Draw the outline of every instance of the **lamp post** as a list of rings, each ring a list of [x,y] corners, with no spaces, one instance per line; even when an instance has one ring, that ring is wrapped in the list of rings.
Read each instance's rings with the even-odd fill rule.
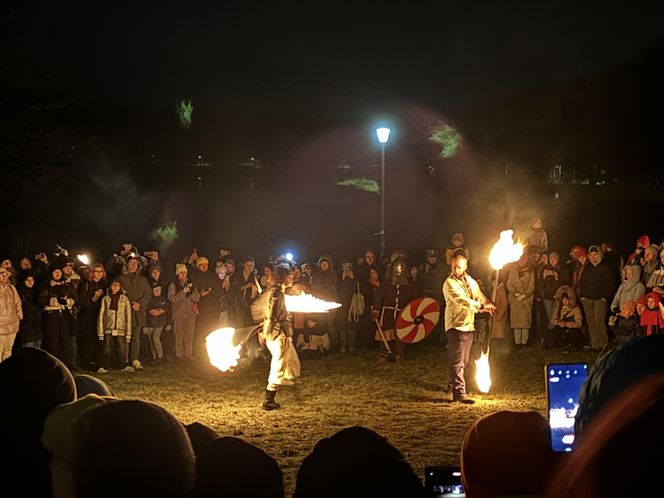
[[[385,145],[388,141],[390,133],[390,128],[384,127],[376,128],[377,137],[381,145],[381,173],[380,196],[380,253],[381,261],[385,253],[385,210],[386,188],[385,165]]]

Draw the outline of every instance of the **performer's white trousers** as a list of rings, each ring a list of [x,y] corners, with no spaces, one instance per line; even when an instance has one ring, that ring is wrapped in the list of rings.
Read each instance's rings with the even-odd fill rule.
[[[267,340],[266,345],[272,356],[269,375],[268,379],[267,390],[274,391],[278,390],[279,386],[294,384],[300,376],[301,364],[297,352],[293,345],[292,338],[281,333],[273,340]]]

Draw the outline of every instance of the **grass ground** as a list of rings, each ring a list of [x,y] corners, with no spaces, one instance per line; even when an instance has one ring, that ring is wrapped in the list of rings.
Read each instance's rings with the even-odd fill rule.
[[[162,364],[134,373],[113,371],[100,377],[122,398],[139,398],[155,402],[167,408],[184,423],[201,422],[216,430],[219,434],[241,437],[258,446],[277,459],[283,470],[287,496],[293,493],[297,470],[304,457],[311,452],[317,441],[347,426],[363,425],[383,435],[402,452],[420,477],[427,465],[458,465],[461,445],[465,433],[475,420],[496,410],[533,410],[546,415],[544,365],[548,362],[587,361],[591,366],[597,353],[565,353],[535,347],[516,351],[494,345],[490,357],[493,386],[488,394],[474,393],[474,382],[470,382],[471,393],[478,402],[474,405],[453,404],[444,390],[447,379],[446,351],[438,344],[418,344],[408,346],[406,362],[377,364],[375,350],[366,350],[350,354],[337,354],[320,359],[302,361],[301,397],[285,388],[276,396],[283,408],[270,412],[262,411],[261,405],[269,367],[258,361],[246,369],[224,374],[203,361],[180,367],[170,364]],[[474,356],[479,356],[479,348],[473,347]]]

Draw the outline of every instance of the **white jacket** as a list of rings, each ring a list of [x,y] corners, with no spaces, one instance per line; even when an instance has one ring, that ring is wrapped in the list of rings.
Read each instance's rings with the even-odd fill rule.
[[[475,314],[479,311],[483,304],[489,303],[489,300],[485,297],[480,288],[478,283],[469,275],[465,274],[464,277],[467,287],[463,285],[463,281],[450,275],[445,281],[443,285],[443,293],[445,297],[446,304],[445,313],[445,331],[455,329],[466,332],[471,332],[475,330],[474,326]]]

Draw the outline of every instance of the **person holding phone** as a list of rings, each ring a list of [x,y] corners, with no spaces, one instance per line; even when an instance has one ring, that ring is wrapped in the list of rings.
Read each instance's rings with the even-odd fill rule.
[[[464,374],[470,356],[470,352],[473,341],[475,314],[479,312],[486,312],[493,315],[497,309],[482,292],[478,283],[467,272],[468,258],[464,249],[458,249],[453,253],[451,261],[451,271],[443,285],[443,293],[446,301],[445,316],[445,326],[448,342],[448,358],[450,379],[448,384],[453,394],[453,401],[472,405],[475,401],[467,395]]]

